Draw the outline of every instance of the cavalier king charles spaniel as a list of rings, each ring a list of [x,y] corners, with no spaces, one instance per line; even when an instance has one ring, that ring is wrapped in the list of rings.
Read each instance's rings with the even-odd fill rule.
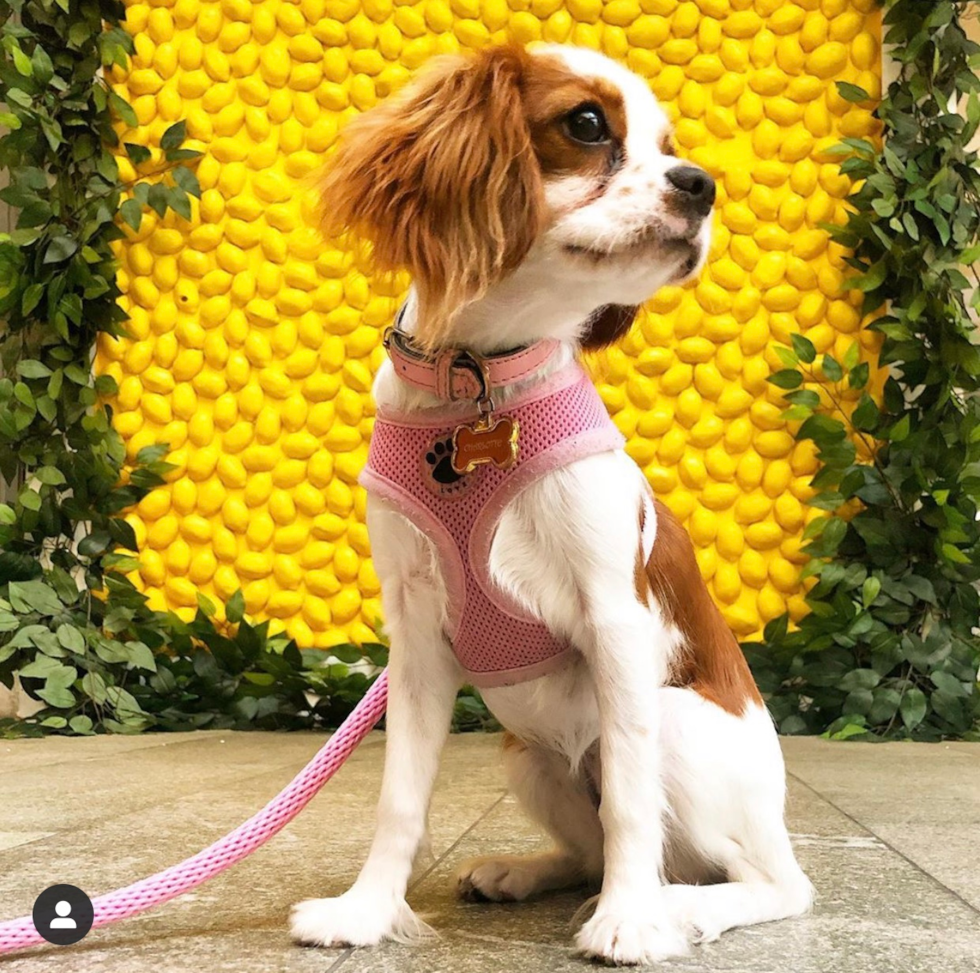
[[[413,281],[373,388],[378,408],[367,519],[391,643],[385,764],[374,844],[354,886],[338,897],[304,901],[292,911],[292,935],[301,944],[336,946],[412,940],[429,931],[404,898],[414,859],[425,839],[428,804],[459,687],[472,681],[501,725],[508,784],[528,814],[553,837],[554,849],[540,854],[487,856],[462,865],[456,887],[463,898],[509,902],[576,886],[595,886],[594,910],[574,936],[579,954],[613,964],[649,963],[679,956],[733,928],[799,915],[811,906],[812,887],[796,861],[784,821],[785,773],[777,735],[738,645],[704,587],[689,537],[668,510],[652,498],[645,478],[581,382],[579,356],[624,336],[639,306],[664,286],[681,284],[699,274],[708,252],[715,185],[709,173],[676,157],[668,120],[644,80],[599,53],[544,44],[527,51],[509,46],[433,59],[404,89],[346,126],[320,185],[324,230],[369,239],[379,270],[409,270]],[[464,430],[477,465],[459,467],[459,431]]]

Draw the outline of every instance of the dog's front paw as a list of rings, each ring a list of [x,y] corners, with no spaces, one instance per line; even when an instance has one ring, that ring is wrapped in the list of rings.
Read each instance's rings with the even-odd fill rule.
[[[689,951],[689,945],[685,936],[677,929],[660,921],[653,915],[622,914],[604,910],[600,904],[596,913],[579,930],[575,942],[577,950],[581,955],[613,965],[631,965],[655,963],[674,957],[686,955]]]
[[[301,945],[333,947],[354,946],[373,946],[386,939],[407,942],[420,940],[432,934],[432,930],[415,915],[405,901],[382,901],[356,893],[348,892],[339,897],[307,900],[294,906],[291,914],[290,927],[292,938]]]

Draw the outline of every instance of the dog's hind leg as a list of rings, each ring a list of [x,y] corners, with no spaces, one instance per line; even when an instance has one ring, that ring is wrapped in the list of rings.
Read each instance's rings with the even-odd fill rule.
[[[510,788],[527,814],[554,838],[557,847],[550,851],[532,855],[488,856],[467,861],[458,872],[457,891],[462,898],[501,901],[522,900],[537,894],[601,881],[603,837],[595,795],[583,773],[573,774],[566,756],[527,744],[508,732],[504,741],[505,763]]]
[[[710,942],[729,929],[797,916],[810,909],[813,887],[796,861],[784,820],[785,783],[782,756],[770,718],[762,707],[752,706],[736,717],[687,689],[663,689],[667,787],[673,810],[674,826],[681,831],[684,845],[702,859],[707,882],[720,874],[725,880],[721,884],[699,885],[670,884],[664,890],[666,907],[674,922],[695,942]]]

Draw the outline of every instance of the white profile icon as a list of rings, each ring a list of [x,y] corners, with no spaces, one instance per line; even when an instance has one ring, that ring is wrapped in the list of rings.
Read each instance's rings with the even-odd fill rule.
[[[58,918],[53,919],[50,924],[50,929],[77,929],[76,921],[70,917],[72,907],[70,903],[64,899],[56,903],[55,908]]]

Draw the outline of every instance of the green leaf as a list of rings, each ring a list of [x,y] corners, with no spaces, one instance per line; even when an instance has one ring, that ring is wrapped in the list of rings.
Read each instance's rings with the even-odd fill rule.
[[[144,712],[134,696],[124,689],[115,685],[107,685],[106,690],[106,695],[109,702],[117,711],[116,715],[123,719],[129,716],[140,714]]]
[[[867,716],[871,709],[874,702],[874,697],[872,692],[868,689],[856,689],[848,694],[844,701],[842,708],[845,715],[849,715],[853,714]]]
[[[342,662],[348,665],[356,664],[361,661],[363,657],[361,651],[357,646],[350,644],[343,644],[331,647],[330,651],[332,655]]]
[[[69,624],[60,624],[57,630],[57,637],[60,644],[70,651],[81,654],[85,651],[85,641],[84,637],[79,629]]]
[[[815,347],[811,341],[803,336],[795,333],[790,335],[793,350],[801,361],[808,364],[814,362],[816,357],[816,351]]]
[[[81,678],[81,687],[84,693],[97,704],[101,704],[106,702],[108,698],[107,693],[107,685],[102,675],[96,672],[89,672]]]
[[[138,128],[139,122],[136,114],[132,106],[114,91],[110,89],[108,96],[108,102],[110,106],[123,122],[131,128]]]
[[[201,592],[197,592],[197,603],[200,610],[207,618],[212,618],[216,615],[217,609],[213,601]]]
[[[930,677],[934,685],[941,691],[950,696],[959,697],[957,696],[966,697],[970,693],[965,684],[950,673],[944,671],[938,670],[931,673]]]
[[[823,448],[838,442],[846,438],[846,431],[841,421],[825,415],[814,415],[801,426],[797,438],[809,438]]]
[[[9,49],[13,59],[15,69],[24,77],[31,77],[33,74],[33,66],[29,57],[22,51],[15,41]]]
[[[78,241],[65,235],[61,235],[53,238],[48,246],[43,259],[44,264],[56,263],[61,262],[67,259],[75,253],[78,247]]]
[[[40,361],[26,359],[18,362],[16,368],[17,373],[23,377],[29,379],[38,379],[47,377],[51,375],[51,370]]]
[[[844,100],[854,103],[865,102],[871,100],[870,94],[863,88],[851,83],[842,81],[837,81],[836,86],[839,93]]]
[[[147,201],[150,206],[159,216],[164,217],[170,201],[169,189],[161,184],[154,184],[149,187],[147,197]]]
[[[870,690],[875,688],[879,683],[881,679],[880,675],[872,669],[865,669],[860,668],[849,671],[838,684],[838,688],[845,691],[864,690]]]
[[[141,466],[150,466],[158,462],[168,454],[169,446],[165,443],[154,443],[154,444],[141,448],[136,456],[136,465]]]
[[[916,688],[910,688],[905,692],[899,707],[902,719],[907,729],[912,730],[922,722],[927,712],[927,699],[924,693]]]
[[[868,714],[869,723],[873,725],[886,723],[890,721],[898,711],[902,697],[896,689],[889,687],[879,687],[873,693],[873,701]]]
[[[229,622],[236,624],[240,623],[244,617],[245,605],[244,596],[242,590],[238,589],[231,597],[226,604],[226,616]]]
[[[803,405],[795,405],[781,412],[781,418],[786,422],[802,421],[808,419],[813,413],[810,407]]]
[[[44,285],[40,283],[35,283],[28,286],[24,291],[21,304],[21,312],[26,318],[37,307],[44,293]]]
[[[857,429],[868,431],[874,430],[880,413],[876,404],[867,393],[863,393],[858,405],[852,413],[851,420]]]
[[[932,582],[926,578],[913,575],[908,575],[903,580],[904,584],[915,597],[930,604],[937,605],[937,597]]]
[[[151,159],[152,155],[150,149],[145,146],[136,143],[126,142],[124,148],[130,160],[137,166],[142,164]]]
[[[175,123],[166,129],[161,138],[160,143],[161,148],[165,150],[179,148],[186,138],[186,121],[182,120]]]
[[[78,715],[69,719],[69,726],[73,732],[82,735],[91,735],[93,730],[93,723],[90,717],[83,715]]]
[[[803,378],[801,374],[794,369],[785,369],[776,372],[769,377],[767,381],[776,386],[783,389],[792,389],[797,388],[803,384]]]
[[[63,609],[63,604],[53,589],[43,582],[39,581],[14,581],[8,585],[8,597],[14,610],[22,613],[33,612],[43,615],[51,616],[60,613]]]
[[[176,169],[173,174],[175,183],[179,186],[187,193],[196,197],[201,197],[201,189],[197,175],[189,168],[182,166]]]
[[[185,220],[190,220],[192,215],[192,209],[188,195],[179,189],[171,189],[168,198],[170,208]]]
[[[879,578],[870,575],[864,582],[862,590],[862,603],[866,609],[871,606],[878,596],[881,590],[881,582]]]
[[[44,655],[38,655],[33,661],[21,667],[18,674],[23,678],[32,678],[47,679],[49,675],[53,674],[62,668],[62,664],[57,659]]]
[[[156,660],[152,652],[147,645],[141,642],[130,642],[126,644],[130,651],[130,662],[136,668],[151,672],[155,672],[157,668]]]
[[[822,360],[821,367],[823,372],[827,379],[833,382],[838,382],[842,380],[844,374],[841,365],[830,354],[825,354]]]
[[[882,286],[886,279],[887,275],[887,267],[885,261],[882,260],[878,262],[865,274],[848,281],[848,285],[864,292],[868,292],[876,290]]]
[[[909,414],[906,414],[897,422],[892,426],[888,432],[888,438],[894,442],[902,442],[907,439],[910,432],[910,427],[911,419]]]
[[[813,410],[817,409],[820,405],[820,396],[816,391],[804,389],[786,393],[783,398],[795,405],[801,405]]]
[[[33,394],[29,386],[21,382],[17,382],[14,386],[14,397],[22,404],[32,409],[34,408],[34,401]]]
[[[135,199],[128,199],[121,204],[120,213],[124,221],[135,231],[139,231],[142,219],[143,207],[139,201]]]
[[[112,537],[108,531],[100,529],[92,532],[81,539],[78,544],[78,552],[81,557],[92,558],[100,556],[108,549],[112,542]]]
[[[869,363],[865,362],[852,367],[848,373],[848,387],[855,390],[863,389],[867,384],[870,376],[870,368]]]
[[[51,686],[47,686],[37,691],[37,695],[51,706],[57,708],[67,709],[75,706],[75,697],[67,688],[57,685]]]
[[[36,44],[32,53],[31,58],[32,66],[34,75],[41,84],[46,85],[51,81],[54,73],[53,65],[49,54],[41,44]]]
[[[775,349],[777,355],[783,364],[788,368],[794,368],[798,365],[800,360],[797,354],[792,350],[778,344]]]
[[[63,473],[57,468],[53,466],[45,466],[37,469],[34,474],[37,480],[43,484],[54,486],[64,485],[67,481]]]

